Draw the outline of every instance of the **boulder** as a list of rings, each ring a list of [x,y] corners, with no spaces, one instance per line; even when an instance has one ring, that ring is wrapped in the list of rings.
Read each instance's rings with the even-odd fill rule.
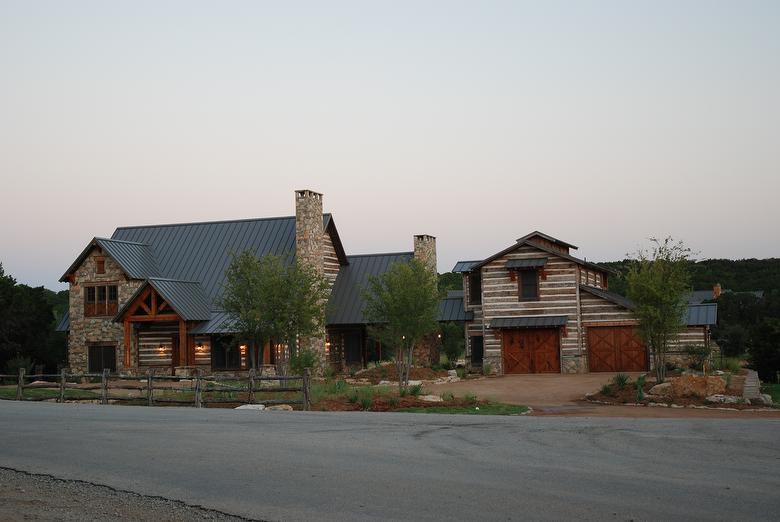
[[[458,377],[457,372],[457,370],[448,370],[448,376],[451,377]]]
[[[253,410],[262,411],[266,409],[265,405],[261,404],[246,404],[239,406],[234,409]]]
[[[766,406],[771,406],[773,403],[772,397],[767,394],[760,394],[759,396],[750,399],[751,404],[761,405]]]
[[[713,395],[722,395],[725,393],[726,383],[722,377],[716,376],[683,375],[683,376],[669,379],[674,397],[699,397],[703,398]]]
[[[654,386],[648,391],[648,395],[656,396],[660,396],[664,397],[672,395],[672,386],[671,382],[663,382],[665,383],[658,384]]]
[[[735,404],[739,403],[741,398],[736,396],[719,394],[715,394],[706,397],[706,401],[711,403],[726,404]]]
[[[267,407],[266,410],[271,411],[293,411],[293,407],[289,405],[285,404],[280,404],[282,405],[275,405]]]
[[[430,402],[443,402],[443,398],[437,395],[423,395],[419,397],[421,401]]]

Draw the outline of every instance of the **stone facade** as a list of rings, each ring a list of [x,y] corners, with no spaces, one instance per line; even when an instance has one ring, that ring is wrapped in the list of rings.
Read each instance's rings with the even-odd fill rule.
[[[91,344],[110,344],[116,346],[117,371],[125,371],[131,369],[124,367],[124,355],[123,348],[124,332],[122,324],[113,322],[113,316],[84,317],[85,288],[93,284],[116,284],[118,292],[118,309],[128,301],[141,285],[142,281],[136,280],[128,280],[121,268],[110,257],[103,255],[96,246],[75,271],[70,284],[69,301],[70,329],[68,335],[68,366],[72,372],[88,372],[88,349]],[[97,265],[100,259],[104,260],[104,273],[98,274]],[[136,354],[132,352],[131,368],[134,368]]]
[[[414,235],[414,258],[430,269],[433,274],[437,274],[437,264],[436,239],[434,236],[426,235]]]

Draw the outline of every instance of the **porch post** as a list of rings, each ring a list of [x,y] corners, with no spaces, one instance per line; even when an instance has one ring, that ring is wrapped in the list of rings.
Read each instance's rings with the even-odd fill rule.
[[[186,322],[180,319],[179,324],[179,366],[187,366],[188,355],[189,347],[187,339],[187,329]]]
[[[126,371],[131,365],[131,353],[132,331],[132,327],[130,322],[127,318],[124,321],[124,366]]]

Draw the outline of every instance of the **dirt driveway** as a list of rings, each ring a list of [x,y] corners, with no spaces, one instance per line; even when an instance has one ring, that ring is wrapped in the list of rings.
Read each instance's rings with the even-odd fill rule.
[[[473,393],[480,398],[511,404],[525,405],[533,408],[535,415],[590,416],[609,417],[645,417],[666,418],[689,417],[731,417],[738,418],[755,417],[780,418],[780,410],[756,412],[744,412],[708,409],[620,406],[600,405],[584,401],[584,394],[596,391],[613,377],[615,373],[592,373],[584,374],[508,375],[426,386],[426,390],[439,395],[446,392],[450,392],[457,396]],[[632,381],[642,373],[630,373]]]

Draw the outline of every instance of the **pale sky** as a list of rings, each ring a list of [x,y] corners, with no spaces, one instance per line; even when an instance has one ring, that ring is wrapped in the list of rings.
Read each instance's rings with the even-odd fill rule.
[[[206,2],[0,1],[0,262],[21,282],[59,289],[58,278],[93,236],[110,236],[116,226],[293,215],[295,189],[308,188],[325,193],[325,210],[333,213],[347,254],[411,250],[413,233],[438,236],[439,271],[449,271],[456,260],[485,258],[535,228],[580,246],[579,255],[593,261],[621,259],[651,236],[674,235],[706,258],[780,257],[780,2],[548,2],[373,2]]]

